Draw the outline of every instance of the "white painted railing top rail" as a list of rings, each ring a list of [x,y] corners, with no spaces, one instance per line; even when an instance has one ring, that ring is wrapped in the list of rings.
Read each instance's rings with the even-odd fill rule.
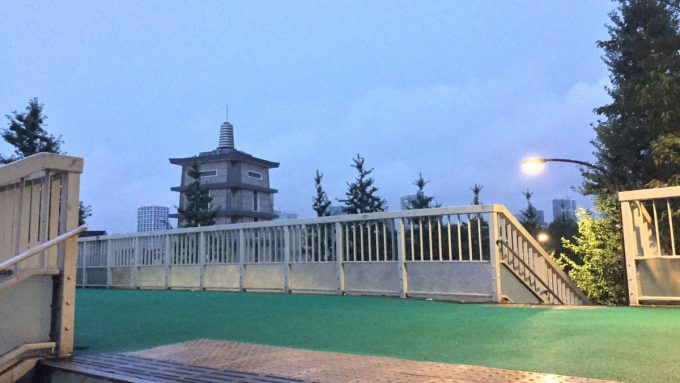
[[[631,304],[645,303],[680,302],[680,264],[680,191],[680,187],[671,187],[628,191],[619,193],[623,231],[629,298]]]
[[[81,258],[79,262],[86,285],[88,269],[107,268],[107,278],[91,285],[111,285],[112,268],[155,266],[165,266],[165,282],[167,286],[171,266],[200,266],[201,282],[207,265],[241,265],[241,289],[243,289],[243,265],[255,265],[338,264],[339,291],[342,291],[343,265],[352,263],[401,264],[402,285],[401,296],[407,293],[405,262],[443,262],[484,263],[495,269],[499,253],[496,239],[505,236],[514,238],[509,244],[515,244],[521,240],[526,249],[516,252],[532,266],[537,265],[550,285],[544,287],[563,295],[563,303],[586,303],[585,299],[561,270],[514,218],[505,207],[497,205],[479,205],[354,215],[334,216],[309,219],[236,224],[87,238],[79,240]],[[531,279],[527,277],[521,282],[531,287]],[[499,281],[493,293],[501,290]],[[534,286],[535,293],[539,293],[540,287]],[[559,303],[548,299],[545,303]],[[285,273],[287,281],[290,266]]]

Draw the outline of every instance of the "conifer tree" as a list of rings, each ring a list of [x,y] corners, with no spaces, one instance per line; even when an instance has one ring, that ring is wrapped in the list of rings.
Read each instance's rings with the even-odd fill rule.
[[[433,203],[434,197],[425,195],[424,188],[429,181],[424,180],[421,173],[419,173],[419,178],[413,183],[417,188],[414,200],[410,200],[407,205],[407,209],[423,209],[435,207],[439,207],[441,205]]]
[[[625,190],[672,185],[680,185],[680,97],[680,31],[678,18],[680,7],[676,1],[658,0],[620,0],[618,9],[610,14],[612,24],[608,26],[609,40],[598,41],[598,46],[604,50],[604,60],[610,71],[611,86],[607,90],[613,101],[595,110],[603,118],[594,126],[596,137],[593,143],[598,166],[604,168],[606,172],[586,170],[584,189],[587,194],[602,196],[610,195],[619,190]]]
[[[316,213],[318,217],[320,217],[328,215],[328,208],[330,207],[331,203],[326,192],[325,191],[322,186],[321,183],[323,177],[323,173],[321,173],[317,170],[314,178],[316,193],[315,197],[313,199],[313,208]]]
[[[14,155],[6,158],[0,153],[0,164],[6,164],[42,152],[61,154],[61,145],[63,142],[60,136],[56,137],[48,133],[44,128],[47,116],[43,114],[43,104],[40,103],[37,97],[30,99],[25,113],[19,113],[15,111],[5,117],[9,120],[8,127],[2,130],[0,135],[6,142],[14,147]],[[85,224],[85,220],[92,215],[92,207],[79,201],[79,225]]]
[[[609,39],[597,43],[604,51],[604,60],[609,69],[611,85],[607,90],[613,101],[595,110],[603,119],[593,126],[597,137],[592,142],[595,148],[596,164],[605,171],[584,170],[584,194],[595,196],[595,214],[581,213],[578,225],[579,234],[571,240],[565,240],[564,245],[574,256],[563,255],[560,259],[572,268],[569,275],[592,301],[605,304],[622,304],[627,302],[619,212],[617,206],[617,191],[680,184],[680,70],[680,7],[677,1],[659,0],[619,0],[617,9],[610,14]]]
[[[214,225],[217,212],[209,207],[213,199],[209,195],[208,189],[201,187],[200,180],[201,176],[199,164],[194,161],[188,170],[187,175],[194,181],[189,184],[183,193],[187,202],[184,209],[178,208],[179,219],[183,227],[194,227]]]
[[[346,194],[346,198],[338,201],[345,204],[343,209],[345,213],[352,214],[358,214],[376,212],[382,212],[387,208],[385,200],[377,195],[378,190],[374,185],[374,179],[370,176],[373,169],[366,169],[365,164],[365,159],[358,154],[353,160],[354,162],[351,166],[357,170],[358,174],[353,183],[347,183],[348,187]]]
[[[531,200],[533,193],[528,190],[524,191],[526,192],[522,192],[527,202],[527,208],[521,211],[520,217],[520,221],[522,224],[532,236],[535,236],[541,228],[541,223],[540,223],[537,209],[532,204]]]
[[[19,113],[15,111],[5,117],[10,121],[8,127],[2,130],[2,138],[15,149],[13,156],[7,157],[0,156],[0,163],[8,163],[40,152],[61,153],[60,146],[63,143],[60,137],[55,137],[46,132],[44,128],[47,116],[43,115],[43,104],[40,103],[36,97],[30,100],[25,113]]]
[[[480,205],[480,202],[479,197],[480,193],[483,188],[483,185],[479,185],[475,183],[471,190],[473,193],[473,199],[472,204],[475,205]]]

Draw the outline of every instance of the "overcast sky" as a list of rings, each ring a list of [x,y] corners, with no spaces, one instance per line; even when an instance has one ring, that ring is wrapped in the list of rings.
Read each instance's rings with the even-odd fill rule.
[[[485,203],[501,203],[516,211],[524,206],[521,190],[534,190],[535,204],[551,218],[551,199],[569,195],[586,207],[590,203],[570,189],[582,183],[577,167],[553,163],[539,178],[520,175],[519,162],[530,154],[592,161],[593,109],[606,103],[607,71],[595,42],[607,37],[605,25],[614,4],[607,1],[407,1],[166,1],[36,2],[3,0],[0,5],[0,113],[23,110],[32,96],[43,102],[50,133],[63,136],[65,152],[86,159],[80,197],[94,208],[89,227],[115,233],[135,231],[136,207],[149,204],[176,206],[179,198],[169,187],[179,185],[180,170],[167,159],[192,155],[216,148],[227,102],[238,149],[282,165],[271,172],[272,187],[276,188],[275,209],[312,217],[313,176],[316,169],[323,171],[325,187],[332,198],[342,198],[354,171],[349,165],[358,152],[374,170],[376,184],[391,209],[399,209],[399,196],[413,193],[419,171],[430,181],[425,190],[446,207],[470,204],[473,183],[485,185],[480,198]],[[0,153],[10,154],[11,148],[0,142]]]

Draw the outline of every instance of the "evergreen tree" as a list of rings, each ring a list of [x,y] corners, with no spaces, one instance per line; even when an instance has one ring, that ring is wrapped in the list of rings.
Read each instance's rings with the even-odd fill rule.
[[[179,219],[183,227],[194,227],[214,225],[217,212],[208,208],[213,199],[209,195],[209,190],[201,187],[200,180],[201,176],[200,172],[199,163],[193,162],[190,167],[187,174],[194,181],[183,191],[187,202],[184,209],[178,209]]]
[[[414,200],[408,201],[407,209],[423,209],[435,207],[439,207],[441,205],[433,203],[434,197],[425,195],[424,188],[429,181],[424,180],[421,173],[419,173],[419,178],[413,183],[418,189],[415,194],[416,198]]]
[[[593,142],[598,166],[605,171],[584,170],[584,193],[595,196],[595,214],[581,213],[579,223],[579,234],[565,246],[575,254],[574,260],[562,253],[560,259],[574,268],[569,275],[594,303],[621,304],[626,302],[623,250],[621,246],[620,218],[617,206],[616,191],[680,184],[680,77],[680,31],[678,19],[680,8],[677,1],[657,0],[620,0],[617,10],[610,14],[609,39],[597,43],[605,51],[604,60],[609,69],[611,86],[607,89],[612,102],[595,110],[602,118],[594,127],[596,137]]]
[[[317,215],[319,217],[328,215],[328,208],[330,207],[331,203],[326,193],[321,184],[323,173],[321,173],[317,170],[314,178],[316,193],[315,197],[313,199],[313,208]]]
[[[528,190],[524,191],[522,193],[526,199],[527,203],[527,208],[521,211],[520,217],[520,221],[522,224],[532,236],[535,236],[539,231],[541,227],[541,223],[539,220],[538,212],[531,202],[531,198],[534,194]]]
[[[85,205],[81,200],[79,203],[79,226],[83,225],[86,223],[86,219],[91,216],[92,216],[92,209],[90,205]]]
[[[25,113],[19,113],[15,111],[5,117],[9,120],[8,127],[2,130],[0,135],[6,142],[14,147],[14,155],[9,157],[5,157],[0,154],[0,164],[5,164],[42,152],[62,154],[60,147],[63,142],[61,137],[55,137],[47,132],[44,128],[47,117],[43,113],[43,104],[40,103],[37,98],[32,98],[29,102]],[[79,203],[79,225],[83,225],[87,217],[92,215],[92,210],[90,205],[85,205],[81,200]]]
[[[549,241],[547,245],[547,249],[557,256],[565,256],[570,260],[576,262],[580,262],[580,257],[566,247],[565,248],[564,241],[572,241],[574,237],[578,234],[578,224],[564,213],[550,223],[548,226],[547,231],[550,237]],[[570,267],[568,267],[564,270],[569,271]]]
[[[604,60],[610,71],[611,87],[607,90],[613,102],[595,110],[603,119],[595,125],[596,139],[592,142],[596,149],[597,164],[607,172],[583,171],[586,179],[584,190],[588,194],[599,196],[617,191],[680,184],[680,85],[680,32],[678,18],[680,8],[677,1],[657,0],[620,0],[618,9],[610,14],[612,25],[608,26],[610,39],[597,43],[605,51]]]
[[[358,174],[354,181],[348,184],[348,190],[345,199],[338,201],[345,204],[343,209],[345,213],[352,214],[356,214],[376,212],[382,212],[387,208],[386,201],[377,195],[378,190],[374,185],[374,180],[370,175],[374,169],[365,169],[365,159],[358,154],[353,160],[354,162],[351,166],[357,170]]]
[[[471,190],[473,193],[473,199],[472,204],[475,205],[480,205],[480,202],[479,197],[480,193],[483,188],[483,185],[479,185],[475,183]]]
[[[48,117],[42,114],[43,106],[36,97],[30,100],[25,113],[19,113],[15,111],[10,115],[5,115],[9,122],[8,127],[2,130],[2,138],[9,144],[15,148],[14,155],[6,158],[0,155],[0,163],[8,163],[41,152],[60,153],[60,145],[63,143],[60,137],[55,137],[51,135],[44,130],[45,120]]]

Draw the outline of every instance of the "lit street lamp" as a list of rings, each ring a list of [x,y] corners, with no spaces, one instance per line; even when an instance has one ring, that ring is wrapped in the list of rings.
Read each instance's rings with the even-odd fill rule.
[[[530,158],[522,161],[521,166],[523,173],[530,175],[535,175],[541,173],[545,167],[545,163],[550,162],[558,162],[571,163],[593,169],[606,174],[606,170],[603,168],[585,161],[567,159],[553,158]]]

